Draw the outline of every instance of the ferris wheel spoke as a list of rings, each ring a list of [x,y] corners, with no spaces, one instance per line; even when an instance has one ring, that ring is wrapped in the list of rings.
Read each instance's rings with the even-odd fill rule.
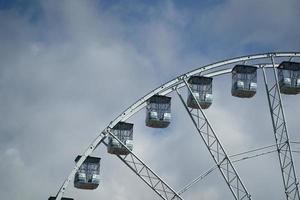
[[[276,144],[272,144],[272,145],[265,146],[239,153],[230,155],[230,156],[228,157],[233,158],[245,155],[243,157],[232,160],[232,163],[236,163],[263,156],[275,153],[277,150],[275,149],[274,151],[273,147],[276,147]],[[215,165],[209,169],[196,178],[194,179],[189,183],[183,187],[182,188],[178,193],[180,196],[183,192],[184,193],[187,191],[196,184],[202,180],[218,168],[218,165]],[[296,144],[300,144],[300,142],[294,141],[293,141],[289,143]],[[292,151],[297,153],[300,153],[300,151]],[[260,152],[261,153],[252,154],[256,152]],[[271,148],[273,150],[268,150]]]
[[[286,198],[288,200],[299,200],[300,198],[298,184],[297,176],[295,170],[291,147],[289,138],[288,133],[287,125],[285,117],[283,105],[280,91],[277,68],[275,66],[274,55],[271,55],[271,61],[273,65],[272,70],[273,71],[272,86],[270,90],[269,87],[266,72],[264,67],[262,67],[263,74],[264,80],[271,117],[275,139],[281,170]]]
[[[192,95],[194,100],[197,104],[199,109],[194,109],[198,111],[192,114],[182,96],[176,88],[177,94],[189,115],[199,134],[206,145],[212,157],[226,182],[230,189],[233,195],[236,200],[240,200],[245,198],[250,200],[251,197],[241,180],[225,151],[207,118],[202,109],[198,100],[194,95],[191,90],[191,89],[185,79],[183,80],[191,95]],[[212,138],[209,140],[210,136]]]
[[[124,163],[140,178],[159,195],[162,199],[169,200],[182,200],[184,199],[178,195],[168,184],[153,171],[139,158],[129,149],[127,147],[119,138],[112,133],[108,129],[107,132],[108,134],[119,142],[123,148],[127,149],[129,153],[128,155],[115,155]],[[103,143],[107,146],[107,145],[104,141]]]

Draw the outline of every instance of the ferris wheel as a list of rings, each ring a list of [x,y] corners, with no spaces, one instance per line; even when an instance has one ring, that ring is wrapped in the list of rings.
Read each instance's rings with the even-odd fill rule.
[[[281,95],[288,95],[292,97],[300,93],[300,52],[273,52],[239,57],[218,62],[197,68],[173,79],[153,90],[134,103],[112,121],[93,141],[84,152],[75,159],[75,166],[60,188],[55,197],[51,197],[48,199],[65,200],[73,200],[63,196],[69,185],[73,180],[75,188],[89,190],[95,189],[99,186],[100,158],[90,156],[99,145],[106,145],[108,153],[116,156],[162,199],[167,200],[183,200],[182,193],[187,191],[192,186],[214,170],[219,170],[234,200],[251,200],[251,196],[234,165],[238,160],[234,160],[225,150],[212,124],[204,112],[213,104],[213,93],[212,86],[214,77],[231,74],[232,78],[231,95],[238,98],[250,98],[256,95],[257,87],[257,74],[262,73],[272,124],[275,142],[273,152],[277,152],[282,179],[283,191],[287,200],[300,200],[298,180],[291,145],[294,141],[290,141],[282,99]],[[130,118],[142,109],[146,109],[145,125],[149,127],[163,129],[168,127],[171,122],[171,97],[166,96],[173,92],[177,95],[191,120],[196,132],[200,137],[207,148],[215,165],[202,175],[196,178],[189,184],[179,191],[175,190],[134,153],[133,138],[133,123],[129,123]],[[188,91],[187,98],[183,97],[182,90]],[[269,146],[247,152],[270,148]],[[255,155],[256,157],[267,152]]]

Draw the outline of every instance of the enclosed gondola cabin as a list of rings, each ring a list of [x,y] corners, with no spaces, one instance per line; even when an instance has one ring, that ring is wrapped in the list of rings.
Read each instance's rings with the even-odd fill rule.
[[[257,67],[248,65],[236,65],[232,70],[232,87],[231,92],[232,96],[243,98],[249,98],[253,97],[256,93],[257,89]]]
[[[207,109],[212,103],[213,98],[212,91],[212,80],[214,80],[210,77],[198,76],[191,76],[188,81],[189,87],[191,88],[193,95],[189,92],[188,94],[187,103],[188,107],[196,109],[199,109],[199,107],[196,100],[194,99],[193,94],[199,103],[201,108],[203,109]]]
[[[118,138],[122,143],[126,145],[126,146],[131,152],[133,149],[133,124],[124,122],[120,122],[114,126],[111,130],[112,134]],[[107,152],[111,154],[122,155],[128,155],[129,153],[129,151],[123,146],[119,143],[117,139],[116,139],[110,135],[108,137],[108,141]]]
[[[88,156],[76,173],[74,179],[74,186],[75,188],[92,190],[92,189],[96,189],[98,187],[100,180],[100,162],[101,158]],[[76,163],[81,157],[82,156],[77,156],[75,160]]]
[[[299,94],[300,92],[300,63],[287,61],[283,61],[278,67],[278,80],[280,88],[280,92],[284,94],[291,95]]]
[[[146,126],[154,128],[165,128],[169,126],[171,119],[171,97],[164,96],[158,95],[154,95],[147,101],[146,112]]]
[[[71,198],[62,197],[61,200],[73,200],[75,199]],[[55,197],[49,197],[48,200],[55,200],[57,198]]]

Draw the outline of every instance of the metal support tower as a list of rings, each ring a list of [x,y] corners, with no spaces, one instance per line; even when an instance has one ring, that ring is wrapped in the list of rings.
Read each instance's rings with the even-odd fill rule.
[[[298,182],[293,160],[292,152],[288,134],[287,124],[286,122],[282,100],[280,92],[277,72],[277,68],[275,66],[274,57],[275,56],[271,55],[271,59],[273,67],[272,66],[273,76],[273,86],[269,88],[265,69],[263,66],[262,68],[264,79],[265,86],[267,94],[269,106],[272,122],[275,139],[281,170],[284,186],[286,197],[287,200],[300,200]]]
[[[187,111],[189,115],[199,134],[202,138],[209,151],[220,171],[235,199],[240,200],[246,199],[251,200],[251,196],[248,192],[241,180],[229,158],[219,140],[205,114],[201,108],[199,102],[194,95],[186,80],[184,78],[183,80],[189,92],[193,97],[196,102],[197,102],[199,109],[191,109],[187,107],[187,105],[182,96],[176,88],[176,91],[180,99]]]
[[[127,146],[120,141],[114,134],[109,131],[108,130],[108,134],[118,141],[121,145],[129,151],[129,155],[115,155],[123,162],[140,178],[153,190],[163,199],[166,200],[183,200],[183,198],[178,195],[170,186],[157,175],[142,161],[131,151],[127,148]],[[104,141],[103,144],[107,145]]]

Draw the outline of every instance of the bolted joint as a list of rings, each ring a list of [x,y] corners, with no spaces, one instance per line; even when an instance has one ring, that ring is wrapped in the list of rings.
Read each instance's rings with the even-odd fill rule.
[[[180,76],[176,79],[180,80],[184,81],[184,80],[188,78],[189,77],[185,74]]]
[[[270,53],[266,55],[269,57],[273,58],[277,55],[275,53]]]
[[[110,132],[111,132],[111,129],[113,128],[108,127],[101,133],[104,137],[105,136]]]

